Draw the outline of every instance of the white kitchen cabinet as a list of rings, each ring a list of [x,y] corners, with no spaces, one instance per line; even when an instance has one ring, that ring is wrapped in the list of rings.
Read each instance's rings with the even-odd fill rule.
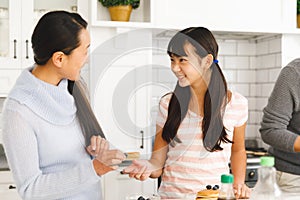
[[[117,171],[113,171],[103,176],[102,180],[103,182],[103,195],[105,200],[125,200],[126,196],[135,194],[142,195],[148,195],[157,194],[157,181],[154,179],[150,179],[150,178],[144,181],[139,181],[129,177],[128,175],[124,175],[120,174],[121,173]]]
[[[144,30],[140,29],[136,30],[133,28],[148,26],[151,22],[144,22],[138,21],[132,22],[112,22],[105,18],[101,19],[101,15],[97,20],[91,13],[92,20],[90,29],[91,35],[91,50],[89,66],[90,68],[90,90],[93,109],[105,134],[107,139],[110,143],[111,148],[117,148],[124,152],[139,152],[143,158],[149,158],[152,150],[152,143],[154,138],[151,121],[151,106],[152,51],[152,32],[148,30]],[[156,193],[157,189],[157,180],[152,179],[147,181],[142,182],[131,179],[126,175],[122,175],[118,172],[112,172],[105,175],[102,180],[104,199],[111,200],[124,200],[126,195],[136,193]],[[98,6],[102,6],[97,1],[91,1],[91,8],[95,13],[94,5],[96,2]],[[149,3],[151,1],[144,1]]]
[[[254,0],[250,1],[244,0],[229,0],[225,1],[217,0],[187,0],[183,1],[179,0],[163,0],[156,4],[153,15],[154,15],[155,26],[162,28],[171,28],[182,29],[191,26],[204,26],[214,31],[249,32],[279,32],[296,29],[296,0]]]
[[[13,180],[12,175],[10,171],[0,171],[0,195],[1,199],[6,200],[21,200],[21,198],[18,193],[16,189],[16,187]]]
[[[111,146],[119,149],[125,152],[134,151],[139,151],[143,156],[147,155],[151,152],[152,146],[153,134],[151,130],[150,117],[147,113],[150,111],[151,91],[151,77],[151,65],[152,53],[151,49],[147,49],[152,43],[152,33],[148,31],[133,31],[121,34],[111,39],[100,45],[94,50],[90,56],[91,84],[91,98],[94,111],[107,138],[111,142]]]
[[[41,16],[45,13],[52,10],[59,10],[77,11],[77,0],[63,1],[56,0],[52,1],[32,0],[27,1],[9,0],[0,0],[0,18],[1,22],[0,27],[1,32],[0,43],[0,69],[21,69],[27,67],[31,64],[33,64],[33,55],[31,47],[31,35],[33,31],[34,27]]]
[[[90,21],[92,26],[97,27],[110,27],[117,28],[124,27],[147,28],[177,29],[181,29],[193,26],[203,26],[208,28],[213,31],[240,32],[282,33],[289,32],[295,32],[300,33],[297,29],[296,14],[296,8],[297,4],[296,0],[255,0],[251,1],[243,0],[230,0],[226,1],[214,0],[187,0],[183,1],[177,0],[141,0],[141,6],[132,12],[131,17],[129,22],[122,22],[110,21],[108,9],[102,6],[98,0],[90,0]]]
[[[21,28],[21,18],[20,14],[21,10],[21,5],[19,1],[0,0],[0,69],[20,69],[20,59],[17,59],[21,53],[18,47],[20,43],[21,33],[20,26]]]
[[[151,138],[147,137],[149,128],[144,128],[145,122],[148,118],[146,110],[148,107],[148,99],[151,100],[147,95],[147,90],[133,94],[137,88],[135,77],[137,72],[132,68],[124,66],[117,67],[108,68],[104,76],[99,79],[98,85],[96,90],[94,102],[95,112],[98,118],[102,128],[108,140],[111,144],[112,148],[116,148],[125,152],[138,151],[142,154],[148,154],[151,150]],[[129,81],[127,77],[133,78]],[[139,105],[142,101],[144,105]]]
[[[53,0],[49,1],[37,0],[28,0],[24,1],[14,0],[0,0],[0,84],[0,96],[6,96],[8,92],[14,84],[17,77],[14,75],[19,75],[19,71],[30,66],[34,63],[31,45],[31,36],[34,27],[41,16],[45,13],[52,10],[60,10],[77,11],[77,4],[83,5],[82,0],[71,0],[67,1]]]

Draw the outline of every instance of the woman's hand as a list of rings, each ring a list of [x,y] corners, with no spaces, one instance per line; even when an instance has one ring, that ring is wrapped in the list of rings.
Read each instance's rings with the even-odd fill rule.
[[[241,199],[246,198],[248,199],[249,198],[251,193],[251,189],[245,184],[234,184],[233,186],[236,198],[238,199],[239,198]]]
[[[139,180],[143,181],[147,179],[155,169],[153,165],[147,160],[133,160],[131,165],[126,168],[121,172],[124,174],[129,174],[129,177],[134,178],[138,180]]]
[[[109,142],[105,140],[105,139],[98,136],[93,136],[91,139],[91,144],[87,147],[87,151],[91,154],[90,155],[94,156],[96,161],[99,161],[97,162],[93,162],[95,170],[96,170],[97,174],[101,175],[106,173],[112,170],[114,170],[118,168],[118,164],[120,164],[127,157],[122,152],[116,149],[110,150],[109,147]]]
[[[100,148],[101,140],[104,139],[99,136],[94,136],[96,135],[92,136],[90,140],[90,144],[86,149],[89,154],[95,157],[97,156],[99,152],[101,147]]]
[[[120,164],[124,159],[125,161],[126,157],[124,153],[119,150],[115,149],[110,150],[109,148],[109,144],[105,139],[101,138],[99,146],[99,151],[96,153],[95,158],[96,159],[102,163],[108,166],[114,167],[116,169],[118,164]]]

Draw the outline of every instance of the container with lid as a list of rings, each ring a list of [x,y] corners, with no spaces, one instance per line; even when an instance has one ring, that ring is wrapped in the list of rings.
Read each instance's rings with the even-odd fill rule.
[[[274,157],[270,156],[262,156],[260,159],[260,163],[261,167],[258,170],[258,180],[251,194],[250,199],[253,200],[257,200],[261,199],[266,200],[281,200],[282,198],[282,193],[279,187],[276,182],[276,170],[274,167],[275,160]]]
[[[231,174],[225,174],[221,175],[221,184],[220,191],[219,195],[218,200],[236,200],[233,189],[234,176]]]

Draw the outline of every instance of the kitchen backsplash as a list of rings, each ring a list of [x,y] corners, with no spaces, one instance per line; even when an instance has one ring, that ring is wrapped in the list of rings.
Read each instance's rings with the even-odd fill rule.
[[[273,88],[273,86],[281,69],[281,35],[273,35],[273,36],[257,38],[237,39],[233,39],[227,40],[216,37],[219,45],[219,65],[223,70],[228,83],[229,89],[241,93],[248,99],[249,107],[249,115],[246,132],[246,139],[257,139],[261,146],[267,147],[267,145],[261,142],[259,131],[260,123],[262,116],[262,109],[266,106],[268,98]],[[173,88],[177,80],[167,67],[154,67],[152,78],[154,82],[159,82],[172,88]],[[169,59],[166,53],[158,50],[153,56],[153,60],[163,66],[169,66]],[[154,44],[160,49],[166,49],[169,39],[165,38],[159,38],[154,41]],[[152,103],[153,105],[157,104],[160,98],[161,92],[162,91],[152,92],[157,93],[159,96],[154,95]]]

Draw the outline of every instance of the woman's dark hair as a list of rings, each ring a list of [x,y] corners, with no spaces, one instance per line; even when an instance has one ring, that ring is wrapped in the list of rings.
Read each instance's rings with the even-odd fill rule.
[[[205,149],[211,152],[215,151],[222,150],[221,144],[222,142],[229,143],[227,142],[233,143],[228,139],[223,122],[223,116],[227,99],[227,84],[224,76],[218,64],[214,62],[210,68],[211,70],[211,76],[207,90],[204,99],[204,114],[202,122],[203,142]],[[180,57],[181,56],[187,56],[185,50],[186,44],[190,43],[195,49],[195,51],[201,59],[210,53],[216,61],[218,54],[218,45],[212,33],[207,29],[203,27],[191,27],[178,32],[170,41],[168,47],[168,54],[174,56]],[[164,140],[174,146],[177,142],[181,142],[176,136],[179,126],[187,113],[191,95],[190,86],[182,87],[177,84],[170,100],[168,110],[168,116],[165,124],[163,128],[162,136]]]
[[[34,58],[35,62],[39,65],[45,65],[55,52],[60,51],[67,55],[70,55],[72,51],[80,45],[79,35],[81,30],[87,28],[87,23],[80,15],[76,13],[72,13],[65,11],[53,11],[47,13],[41,17],[36,26],[33,32],[31,40],[32,44],[32,48],[34,53]]]
[[[67,55],[71,54],[73,50],[80,46],[80,41],[79,36],[81,31],[87,28],[87,22],[78,14],[65,11],[53,11],[47,13],[41,17],[34,30],[31,39],[35,62],[39,65],[45,65],[55,52],[60,51]],[[68,80],[68,90],[73,95],[77,109],[77,114],[85,139],[86,145],[90,144],[90,137],[93,135],[99,135],[105,138],[100,126],[92,110],[86,94],[86,89],[82,80],[76,81]]]

